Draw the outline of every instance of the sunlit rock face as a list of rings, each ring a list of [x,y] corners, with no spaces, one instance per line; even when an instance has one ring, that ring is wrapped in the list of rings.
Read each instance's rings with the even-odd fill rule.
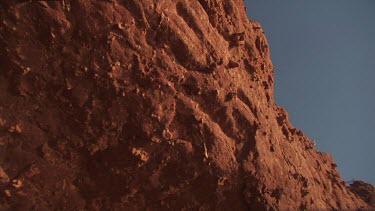
[[[5,1],[0,2],[0,166],[1,208],[21,210],[142,210],[146,209],[157,210],[175,209],[202,210],[320,210],[324,209],[345,210],[368,208],[365,202],[349,190],[343,182],[330,155],[317,151],[313,142],[289,122],[287,112],[274,103],[274,70],[270,57],[270,48],[260,24],[247,19],[243,0],[200,0],[196,1],[136,0],[63,0],[27,2]]]

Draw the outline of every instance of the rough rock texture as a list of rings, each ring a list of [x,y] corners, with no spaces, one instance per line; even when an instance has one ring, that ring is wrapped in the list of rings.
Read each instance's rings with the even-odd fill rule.
[[[6,0],[0,2],[0,166],[1,208],[16,210],[81,210],[183,209],[261,210],[346,209],[369,208],[367,204],[345,186],[330,155],[317,151],[312,141],[290,124],[287,112],[274,103],[273,68],[268,44],[260,25],[247,19],[243,0],[174,0],[76,0],[19,2]]]
[[[357,194],[369,205],[374,209],[375,209],[375,188],[373,185],[365,183],[366,182],[360,181],[354,181],[354,182],[350,184],[349,189],[353,192]]]

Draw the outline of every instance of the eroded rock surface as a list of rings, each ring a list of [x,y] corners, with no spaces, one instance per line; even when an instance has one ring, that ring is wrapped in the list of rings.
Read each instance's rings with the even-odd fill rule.
[[[268,43],[260,25],[247,19],[243,0],[200,0],[196,1],[178,0],[174,1],[156,0],[65,0],[61,1],[35,1],[31,2],[1,1],[0,6],[0,156],[1,208],[17,210],[81,210],[185,209],[264,210],[331,209],[342,210],[368,208],[367,204],[345,186],[330,155],[317,151],[310,139],[290,124],[287,112],[274,103],[274,78]]]
[[[361,198],[369,205],[374,209],[375,209],[375,188],[373,185],[366,183],[362,181],[354,181],[354,182],[350,184],[349,189],[353,192],[357,194]]]

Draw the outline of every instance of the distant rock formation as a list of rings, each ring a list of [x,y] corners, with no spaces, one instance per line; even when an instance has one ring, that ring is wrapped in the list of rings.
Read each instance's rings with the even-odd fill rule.
[[[151,210],[183,209],[188,210],[316,210],[327,209],[338,210],[367,209],[366,198],[358,196],[348,189],[337,171],[331,156],[316,150],[312,141],[289,123],[287,112],[274,103],[274,69],[271,62],[268,43],[260,24],[247,20],[243,0],[200,0],[196,1],[134,0],[66,0],[62,1],[0,1],[0,8],[0,195],[0,209],[25,210]]]

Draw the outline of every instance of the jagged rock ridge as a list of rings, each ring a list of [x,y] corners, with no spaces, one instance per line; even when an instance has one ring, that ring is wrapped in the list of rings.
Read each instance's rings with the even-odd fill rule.
[[[367,204],[345,186],[330,155],[317,151],[311,141],[302,132],[291,125],[286,111],[275,104],[273,96],[274,87],[273,66],[269,57],[269,47],[260,24],[247,20],[243,0],[154,1],[116,0],[110,1],[74,0],[15,3],[11,1],[1,1],[0,62],[0,158],[1,206],[6,209],[27,210],[61,209],[66,210],[189,209],[260,210],[337,209],[368,208]]]

